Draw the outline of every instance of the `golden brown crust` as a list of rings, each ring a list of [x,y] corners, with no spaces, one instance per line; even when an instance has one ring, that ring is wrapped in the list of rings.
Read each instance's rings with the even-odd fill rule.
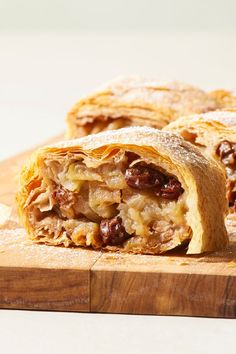
[[[105,130],[110,130],[124,127],[125,126],[141,126],[145,125],[157,128],[161,128],[180,116],[186,114],[199,113],[217,109],[215,99],[211,97],[205,92],[192,86],[178,82],[161,83],[155,80],[151,80],[140,78],[122,78],[110,82],[101,89],[88,97],[80,100],[69,113],[67,117],[67,138],[74,138],[83,136]]]
[[[215,100],[217,105],[218,109],[222,109],[227,110],[236,109],[236,92],[234,91],[229,91],[221,89],[219,89],[209,93],[213,100]]]
[[[229,112],[228,110],[220,111],[209,112],[207,113],[181,117],[164,128],[163,130],[175,132],[180,133],[182,137],[185,137],[185,132],[188,131],[189,133],[198,134],[195,141],[197,145],[202,145],[208,148],[208,152],[213,156],[215,153],[215,149],[218,143],[223,140],[228,140],[236,143],[236,110],[231,109]],[[192,139],[185,139],[190,141]]]
[[[168,172],[177,176],[179,180],[184,187],[186,195],[186,202],[188,209],[186,217],[188,225],[192,228],[192,237],[188,247],[188,253],[198,253],[223,249],[227,246],[228,240],[224,224],[224,218],[226,211],[225,187],[224,176],[220,169],[212,162],[203,157],[197,148],[175,135],[170,133],[160,131],[150,128],[131,127],[118,130],[105,132],[95,135],[46,147],[37,151],[23,170],[21,176],[21,188],[17,196],[20,218],[28,233],[34,238],[34,230],[27,217],[24,208],[28,195],[27,187],[33,180],[36,181],[40,174],[39,167],[42,161],[51,158],[56,158],[60,157],[69,159],[81,152],[90,159],[106,160],[111,153],[116,149],[123,148],[128,148],[140,155],[147,154],[151,157],[152,163],[157,165],[162,164]],[[143,244],[138,251],[140,253],[148,253]],[[123,251],[127,251],[124,246]]]

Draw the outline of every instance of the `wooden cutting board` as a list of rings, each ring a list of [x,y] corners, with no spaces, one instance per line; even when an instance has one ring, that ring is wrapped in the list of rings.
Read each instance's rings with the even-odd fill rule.
[[[228,251],[196,256],[187,256],[182,253],[173,252],[163,256],[149,256],[112,253],[104,253],[85,249],[56,247],[34,244],[26,238],[25,232],[19,225],[17,219],[14,198],[18,183],[18,172],[30,152],[26,152],[0,163],[0,307],[4,308],[92,312],[115,313],[180,315],[236,318],[236,239],[231,241]],[[3,219],[5,213],[5,224]]]

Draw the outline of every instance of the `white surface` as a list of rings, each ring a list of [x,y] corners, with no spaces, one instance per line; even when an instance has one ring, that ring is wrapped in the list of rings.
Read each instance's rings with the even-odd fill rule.
[[[63,130],[66,113],[77,100],[81,96],[94,89],[97,85],[118,75],[144,75],[164,80],[179,79],[207,88],[222,87],[236,87],[236,72],[235,68],[236,56],[236,33],[194,34],[163,34],[147,33],[99,34],[91,33],[79,34],[65,33],[0,34],[0,159],[4,158],[39,143]]]
[[[131,29],[138,30],[142,29],[161,30],[205,30],[236,29],[235,15],[236,9],[236,4],[235,0],[177,0],[101,0],[42,0],[38,1],[34,0],[0,0],[0,29],[24,29],[28,30],[35,29],[47,30],[50,29],[63,30],[68,29],[85,30],[89,29],[97,30],[101,29],[106,30],[126,30]]]
[[[72,354],[76,353],[87,354],[184,354],[224,354],[235,353],[235,320],[218,320],[194,318],[172,317],[140,316],[112,315],[66,313],[34,312],[3,310],[0,313],[0,342],[2,354]]]
[[[235,34],[159,34],[152,33],[96,34],[75,34],[70,33],[58,34],[1,34],[0,41],[0,160],[36,144],[64,130],[64,118],[68,110],[77,99],[105,80],[121,74],[139,74],[162,79],[180,79],[209,89],[221,86],[236,87],[236,74],[235,67],[236,57]],[[236,320],[201,319],[173,317],[76,314],[22,311],[0,311],[0,354],[30,354],[79,353],[104,354],[108,353],[147,354],[157,353],[168,354],[200,354],[204,353],[225,354],[236,352],[235,346]]]

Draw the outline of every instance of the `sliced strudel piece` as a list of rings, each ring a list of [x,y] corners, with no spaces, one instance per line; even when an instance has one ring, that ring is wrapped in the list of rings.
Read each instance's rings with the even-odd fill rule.
[[[174,134],[143,127],[132,127],[118,130],[105,132],[43,148],[37,151],[23,170],[21,176],[21,188],[17,196],[20,218],[28,233],[33,240],[51,245],[78,246],[92,247],[96,249],[117,250],[136,253],[160,254],[183,244],[187,247],[189,254],[224,249],[228,242],[224,221],[226,210],[225,186],[224,175],[215,163],[209,161],[192,145]]]
[[[70,112],[67,117],[67,138],[76,138],[93,133],[97,133],[106,130],[112,130],[128,126],[148,126],[160,129],[181,115],[206,112],[217,108],[215,99],[202,90],[187,84],[179,82],[173,82],[163,83],[156,80],[151,80],[140,78],[123,78],[112,81],[93,94],[79,101]]]

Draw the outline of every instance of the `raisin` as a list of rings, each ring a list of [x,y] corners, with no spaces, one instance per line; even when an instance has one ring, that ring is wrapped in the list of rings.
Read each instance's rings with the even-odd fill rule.
[[[140,157],[140,156],[133,152],[129,151],[128,150],[125,154],[128,160],[129,165],[130,164],[134,161],[139,159]]]
[[[144,189],[150,189],[152,188],[155,194],[165,199],[174,200],[178,199],[178,198],[184,191],[180,183],[177,179],[165,175],[161,172],[155,169],[148,166],[145,166],[141,164],[138,164],[133,167],[126,170],[125,174],[125,178],[126,182],[129,187],[141,190]]]
[[[231,153],[225,156],[222,160],[223,163],[227,166],[235,165],[235,152]]]
[[[232,145],[229,141],[225,140],[226,141],[222,141],[218,146],[216,150],[216,154],[222,159],[226,156],[233,152]]]
[[[61,187],[58,187],[57,189],[53,191],[52,196],[54,200],[55,200],[58,205],[63,206],[68,204],[72,201],[73,197],[72,193]]]
[[[223,163],[227,166],[230,166],[235,165],[236,161],[236,145],[226,140],[224,141],[222,141],[218,146],[216,150],[216,153],[220,158],[222,162]]]
[[[181,186],[181,183],[177,180],[174,178],[169,178],[168,182],[163,185],[160,189],[156,191],[156,195],[160,196],[165,199],[173,200],[177,200],[180,195],[184,192],[184,190]]]
[[[138,164],[134,167],[128,168],[125,173],[125,178],[126,182],[129,187],[141,190],[142,189],[148,189],[161,186],[165,181],[165,176],[160,172],[150,167]]]
[[[119,217],[115,217],[111,219],[105,219],[101,221],[100,226],[100,234],[102,238],[103,243],[106,245],[112,245],[112,246],[121,244],[125,241],[132,236],[128,234],[125,230],[124,226],[122,224],[122,219]]]

